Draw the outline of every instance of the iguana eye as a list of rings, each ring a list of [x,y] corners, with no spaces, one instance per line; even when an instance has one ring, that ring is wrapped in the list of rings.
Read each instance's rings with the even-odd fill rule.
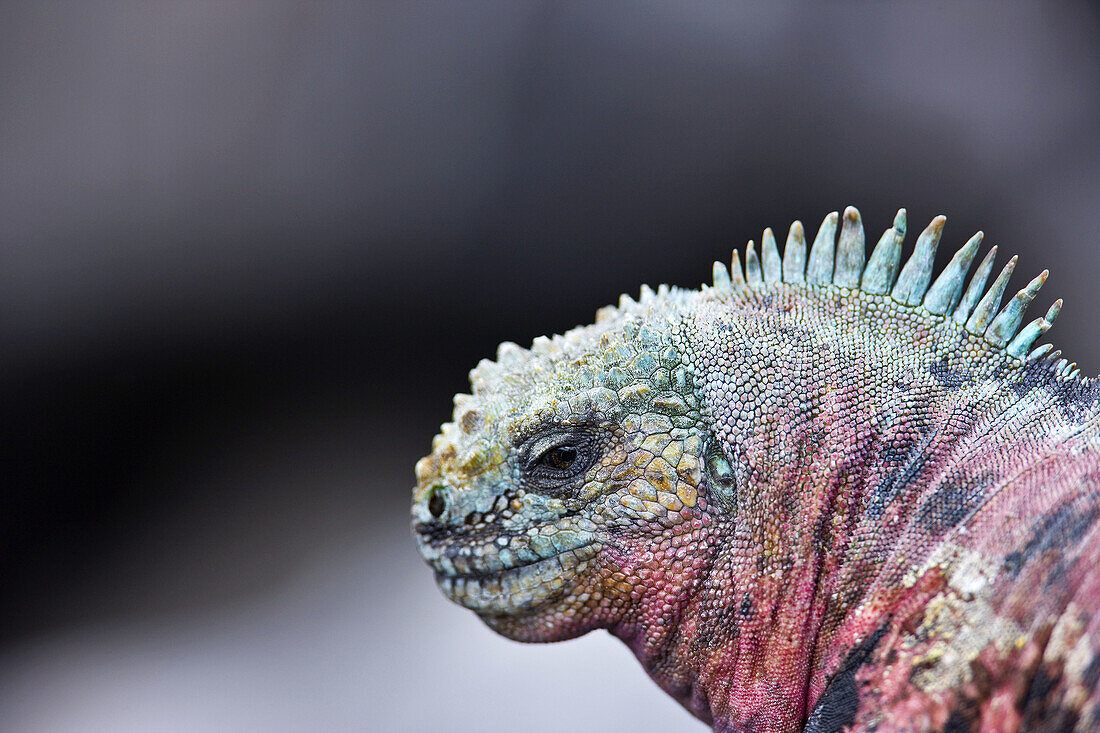
[[[570,469],[575,462],[578,456],[578,451],[576,447],[567,445],[554,448],[543,454],[540,460],[549,466],[557,470],[565,471]]]
[[[521,450],[524,473],[527,484],[535,489],[555,489],[584,473],[599,458],[600,444],[599,436],[590,430],[557,431],[539,436],[529,441]]]

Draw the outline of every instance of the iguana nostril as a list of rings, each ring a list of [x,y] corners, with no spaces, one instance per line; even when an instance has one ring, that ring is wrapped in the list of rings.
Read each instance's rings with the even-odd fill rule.
[[[437,485],[432,487],[427,506],[429,511],[433,517],[438,518],[442,516],[446,508],[446,503],[443,494],[443,487]]]

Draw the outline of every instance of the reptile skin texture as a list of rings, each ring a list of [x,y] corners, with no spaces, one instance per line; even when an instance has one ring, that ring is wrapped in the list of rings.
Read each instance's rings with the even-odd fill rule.
[[[470,373],[472,394],[455,396],[453,415],[417,466],[412,511],[414,537],[444,596],[478,614],[493,630],[519,641],[555,641],[605,628],[626,643],[659,686],[716,731],[1092,731],[1100,729],[1100,520],[1100,387],[1048,347],[1032,348],[1057,316],[1061,301],[1021,328],[1024,312],[1047,276],[1043,272],[1000,308],[1015,258],[992,280],[995,247],[973,268],[982,233],[969,239],[935,278],[932,265],[945,220],[936,216],[901,263],[907,217],[902,209],[867,258],[861,215],[852,207],[826,217],[809,248],[800,222],[792,224],[781,256],[771,229],[728,268],[715,262],[712,283],[694,291],[662,286],[598,311],[596,322],[521,348],[508,342]]]

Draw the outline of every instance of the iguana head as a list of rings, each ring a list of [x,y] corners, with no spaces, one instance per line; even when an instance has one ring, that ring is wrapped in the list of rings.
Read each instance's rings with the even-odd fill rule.
[[[766,450],[768,444],[743,433],[754,425],[772,426],[782,444],[782,419],[762,413],[777,409],[798,412],[801,392],[829,390],[827,377],[809,385],[797,381],[787,359],[815,339],[819,372],[844,368],[847,342],[894,356],[875,356],[878,377],[890,382],[910,365],[890,350],[936,338],[960,344],[933,366],[948,370],[952,359],[987,359],[986,350],[1021,360],[1057,314],[1060,302],[1013,339],[1025,308],[1047,275],[1043,272],[996,315],[1014,258],[987,292],[984,287],[992,267],[994,247],[964,293],[962,285],[981,238],[980,233],[965,244],[931,286],[933,259],[945,219],[937,217],[919,237],[911,260],[899,270],[906,214],[902,209],[864,265],[864,234],[857,210],[826,216],[808,256],[800,222],[793,224],[781,262],[772,231],[766,230],[759,256],[750,241],[744,269],[714,263],[714,284],[695,291],[644,288],[638,302],[624,296],[618,307],[601,310],[595,324],[535,342],[529,350],[503,343],[496,362],[484,361],[471,372],[472,394],[456,396],[453,421],[442,426],[430,455],[419,461],[411,514],[419,548],[446,596],[481,615],[494,629],[518,639],[551,640],[618,623],[625,616],[644,626],[666,624],[669,610],[680,608],[693,578],[711,559],[706,546],[720,533],[703,531],[708,522],[731,520],[749,460],[734,455],[740,442]],[[821,325],[850,323],[863,318],[863,326],[832,332]],[[786,328],[788,344],[771,337]],[[753,355],[761,343],[773,350]]]
[[[502,344],[496,362],[484,361],[471,372],[472,394],[456,396],[453,418],[434,440],[432,453],[418,463],[412,510],[414,531],[421,554],[434,570],[439,586],[449,598],[481,615],[494,629],[519,639],[550,640],[576,635],[597,626],[612,624],[624,608],[639,600],[637,581],[670,573],[689,578],[691,563],[701,563],[705,553],[684,546],[701,541],[706,501],[700,495],[704,418],[697,398],[692,370],[682,357],[671,308],[689,294],[673,290],[605,310],[599,322],[550,339],[538,339],[529,351],[512,344]]]

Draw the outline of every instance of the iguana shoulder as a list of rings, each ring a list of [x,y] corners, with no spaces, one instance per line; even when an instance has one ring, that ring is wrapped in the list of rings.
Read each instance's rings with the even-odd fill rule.
[[[933,260],[945,220],[934,218],[902,268],[905,213],[901,211],[866,260],[863,226],[855,209],[827,216],[808,251],[801,224],[792,225],[782,255],[770,230],[729,267],[715,263],[712,285],[693,291],[663,287],[599,312],[596,323],[522,348],[509,344],[471,373],[472,394],[456,396],[454,421],[443,426],[430,455],[418,463],[413,502],[414,534],[445,595],[478,613],[493,629],[520,640],[557,640],[605,627],[628,643],[656,682],[717,730],[1028,730],[1043,725],[1090,731],[1096,723],[1100,666],[1100,581],[1092,569],[1100,558],[1100,387],[1048,347],[1032,348],[1057,316],[1061,301],[1021,329],[1024,312],[1047,276],[1043,272],[1000,308],[1015,257],[989,285],[996,247],[988,252],[964,288],[981,241],[980,233],[965,243],[933,282]]]

